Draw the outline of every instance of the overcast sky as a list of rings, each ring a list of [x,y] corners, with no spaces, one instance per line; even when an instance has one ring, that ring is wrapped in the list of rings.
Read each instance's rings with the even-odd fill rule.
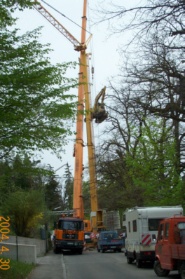
[[[94,84],[91,89],[92,101],[103,87],[108,85],[108,79],[118,74],[119,70],[120,59],[118,50],[120,45],[128,40],[127,35],[121,34],[123,35],[118,34],[110,37],[109,26],[107,22],[100,24],[94,24],[95,20],[95,13],[94,9],[100,6],[100,4],[106,5],[110,0],[89,0],[87,18],[88,18],[87,29],[93,36],[88,47],[87,52],[92,53],[91,63],[95,70],[94,79],[90,81]],[[50,56],[53,63],[59,62],[78,61],[79,53],[75,51],[72,44],[41,15],[34,9],[32,10],[28,10],[21,12],[16,12],[16,16],[18,17],[18,28],[20,28],[23,33],[29,30],[32,30],[40,26],[43,26],[42,35],[40,39],[42,43],[50,43],[53,50]],[[83,0],[44,0],[50,5],[60,12],[59,13],[49,7],[43,1],[39,1],[79,42],[81,37],[81,28],[76,25],[81,25],[82,20],[81,20],[83,8]],[[71,166],[72,171],[74,166],[73,148],[75,136],[69,140],[71,141],[66,148],[66,154],[61,157],[63,157],[62,161],[58,160],[55,156],[51,156],[48,152],[43,154],[43,163],[47,165],[48,163],[55,170],[67,163]],[[113,2],[122,6],[134,5],[142,1],[136,0],[129,1],[127,0],[114,0]],[[98,137],[101,131],[101,126],[97,124],[94,124],[96,139],[95,143],[98,144]],[[87,154],[85,149],[84,152],[84,164],[87,164]],[[70,74],[78,78],[78,68],[75,72],[71,72]],[[61,168],[57,173],[60,177],[64,170]],[[84,141],[86,142],[85,134],[84,136]],[[87,33],[87,38],[89,37],[89,33]],[[64,15],[63,17],[60,13]]]

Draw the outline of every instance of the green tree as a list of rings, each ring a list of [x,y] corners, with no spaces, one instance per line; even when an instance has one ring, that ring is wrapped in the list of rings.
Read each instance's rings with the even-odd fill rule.
[[[110,210],[116,210],[125,209],[137,204],[138,206],[142,206],[144,202],[143,199],[143,191],[139,185],[134,184],[126,164],[126,160],[125,156],[120,156],[116,155],[110,157],[109,151],[108,150],[106,156],[100,157],[97,165],[98,169],[98,188],[97,188],[99,208]],[[104,159],[102,162],[103,157]]]
[[[11,193],[19,191],[28,191],[37,190],[41,192],[44,200],[48,209],[52,209],[58,205],[62,205],[62,201],[60,187],[59,183],[55,179],[54,172],[50,169],[46,169],[39,165],[40,161],[35,161],[30,159],[26,154],[23,158],[17,155],[13,159],[5,162],[0,162],[0,209],[3,208],[6,201]]]
[[[30,152],[46,149],[51,149],[56,152],[61,151],[62,147],[66,142],[66,138],[71,132],[71,122],[76,112],[76,103],[74,100],[74,95],[68,92],[73,88],[77,86],[77,80],[72,78],[67,77],[66,71],[71,67],[76,66],[72,63],[68,63],[52,65],[48,57],[51,50],[48,45],[43,45],[38,42],[38,38],[40,35],[40,28],[22,35],[18,35],[18,30],[8,27],[14,22],[11,16],[11,12],[8,8],[8,1],[3,1],[0,8],[0,12],[5,20],[1,25],[0,62],[0,98],[1,102],[0,117],[0,158],[11,156],[13,151],[19,152],[23,151]]]
[[[18,156],[20,155],[16,155],[11,165],[12,171],[11,175],[14,186],[17,190],[22,190],[41,189],[43,184],[42,179],[42,175],[47,174],[47,170],[45,170],[40,166],[37,165],[41,162],[39,161],[35,161],[30,159],[27,154],[23,157]]]
[[[185,116],[184,81],[185,83],[183,62],[184,54],[184,37],[185,31],[183,19],[185,2],[180,0],[149,0],[140,2],[136,7],[133,2],[122,1],[125,7],[110,3],[110,7],[107,2],[100,4],[106,8],[101,11],[102,21],[108,21],[117,33],[127,32],[130,28],[134,31],[129,43],[124,45],[124,33],[120,52],[123,56],[123,62],[120,68],[120,74],[110,81],[109,91],[107,95],[107,109],[109,113],[109,122],[104,129],[99,153],[98,172],[99,176],[98,183],[98,195],[105,207],[126,207],[150,205],[163,205],[184,204],[184,183],[181,177],[184,176],[185,169],[184,160],[184,142],[185,138],[184,128]]]
[[[6,198],[11,192],[15,191],[15,188],[13,183],[12,182],[12,169],[8,161],[4,161],[6,162],[0,162],[0,209],[6,202]]]
[[[1,1],[0,14],[0,27],[4,27],[13,25],[15,21],[12,17],[11,14],[13,12],[17,9],[22,10],[25,8],[32,8],[32,7],[34,4],[34,2],[29,0],[3,0]]]
[[[172,205],[181,204],[181,200],[178,195],[176,195],[177,190],[177,186],[180,178],[178,173],[175,167],[175,163],[177,159],[175,153],[175,142],[172,136],[169,132],[171,130],[171,126],[168,127],[165,120],[149,122],[145,121],[145,125],[142,129],[142,134],[139,139],[137,146],[134,151],[132,148],[130,154],[127,154],[126,159],[126,163],[128,171],[133,183],[134,187],[139,187],[143,194],[143,200],[145,205]]]
[[[69,165],[67,164],[65,169],[64,180],[65,178],[64,187],[64,191],[63,195],[64,205],[66,210],[72,210],[73,208],[73,186],[74,180],[71,172],[70,169]]]
[[[42,193],[42,192],[34,190],[33,190],[29,192],[25,191],[18,191],[10,194],[3,206],[2,211],[3,214],[9,216],[11,220],[11,224],[12,228],[16,234],[16,235],[21,236],[27,237],[30,236],[34,228],[41,222],[43,217],[43,213],[45,209],[44,204],[44,199]]]
[[[45,194],[45,199],[46,205],[49,210],[53,210],[56,208],[60,207],[59,210],[64,210],[64,206],[62,198],[62,192],[61,185],[56,180],[54,176],[50,176],[49,179],[49,180],[44,186],[45,190],[44,196]]]

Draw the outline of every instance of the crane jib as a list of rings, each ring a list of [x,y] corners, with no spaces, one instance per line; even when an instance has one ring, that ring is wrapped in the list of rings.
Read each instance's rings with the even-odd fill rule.
[[[64,26],[51,15],[39,2],[39,4],[37,3],[34,7],[37,11],[51,23],[59,32],[63,35],[76,47],[81,45],[79,41],[67,30]]]

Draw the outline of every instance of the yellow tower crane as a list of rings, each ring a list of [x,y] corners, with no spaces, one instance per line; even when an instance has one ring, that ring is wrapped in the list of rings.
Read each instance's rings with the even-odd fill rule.
[[[90,187],[91,211],[91,230],[95,233],[103,226],[102,211],[98,209],[97,188],[96,181],[95,158],[95,149],[93,139],[92,128],[92,119],[95,118],[97,123],[101,123],[107,116],[107,113],[105,111],[103,102],[105,93],[105,88],[102,89],[95,100],[95,104],[93,108],[90,107],[90,89],[88,75],[88,54],[86,53],[87,45],[91,39],[92,35],[86,40],[86,29],[87,19],[86,15],[87,9],[87,0],[83,0],[83,11],[81,31],[81,40],[80,42],[57,20],[45,9],[45,7],[35,0],[35,9],[43,16],[63,35],[74,45],[74,50],[80,52],[79,80],[78,97],[78,102],[76,126],[76,141],[74,147],[75,167],[74,174],[73,203],[74,217],[78,217],[84,219],[84,214],[82,190],[83,164],[83,146],[84,148],[83,133],[84,113],[85,111],[86,116],[85,120],[86,124],[87,141],[88,151],[88,161],[89,167]],[[100,97],[102,97],[102,103],[99,102]]]

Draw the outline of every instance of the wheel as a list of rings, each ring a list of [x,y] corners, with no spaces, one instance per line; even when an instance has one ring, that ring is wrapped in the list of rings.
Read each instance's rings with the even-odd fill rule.
[[[53,250],[55,254],[58,254],[60,251],[60,249],[55,245],[54,244],[54,249]]]
[[[78,254],[82,255],[81,254],[83,253],[83,249],[78,249]]]
[[[161,277],[165,277],[168,276],[168,275],[170,271],[165,269],[162,269],[160,264],[159,260],[156,260],[154,263],[154,270],[157,276]]]
[[[181,277],[181,279],[185,279],[185,263],[181,264],[179,271],[179,273]]]
[[[105,251],[106,250],[102,248],[104,247],[100,246],[100,249],[101,253],[104,253]]]
[[[136,264],[137,268],[141,268],[142,264],[141,260],[140,259],[136,259]]]
[[[133,263],[133,259],[129,257],[127,257],[127,262],[128,264],[132,264]]]

